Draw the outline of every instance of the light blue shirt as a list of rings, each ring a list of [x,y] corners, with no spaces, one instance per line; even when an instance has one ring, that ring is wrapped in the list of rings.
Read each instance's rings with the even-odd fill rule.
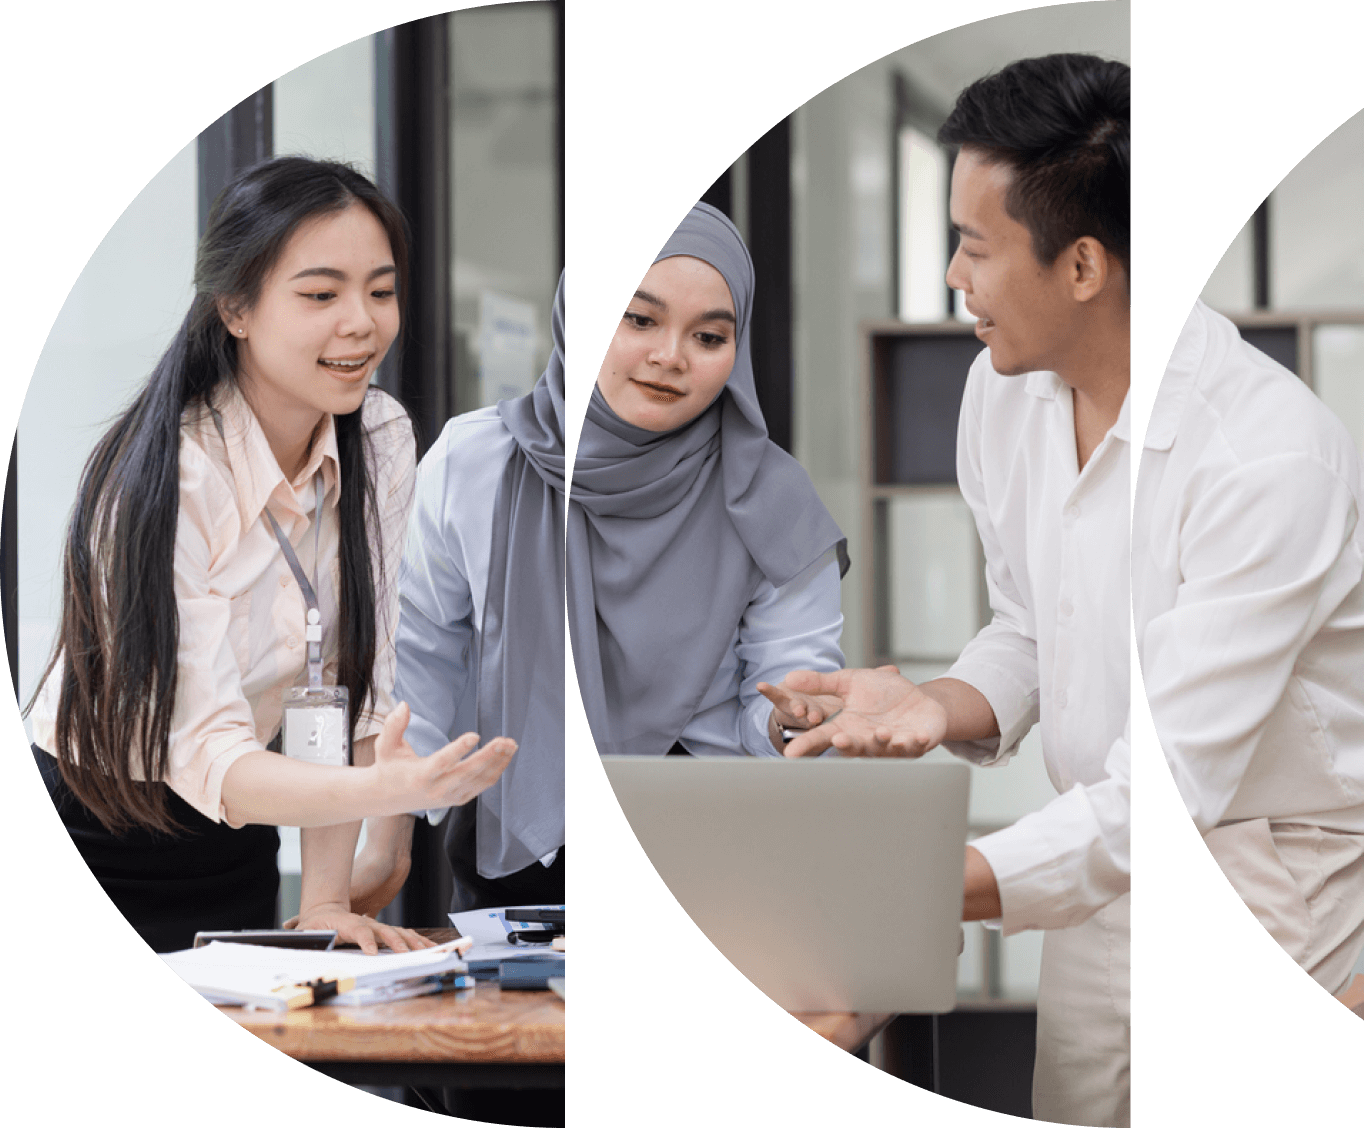
[[[695,756],[743,753],[759,756],[779,756],[766,731],[772,705],[756,691],[757,682],[779,683],[792,669],[841,670],[844,658],[838,643],[842,628],[839,567],[835,549],[831,549],[780,588],[764,580],[736,628],[733,642],[698,710],[681,733],[680,742]]]
[[[477,729],[477,623],[481,623],[486,592],[494,504],[502,473],[515,444],[493,406],[452,418],[417,467],[417,485],[399,577],[400,613],[396,639],[395,700],[408,702],[412,712],[406,736],[417,755],[430,756],[459,735]],[[445,809],[425,812],[433,824],[444,818]],[[552,864],[557,850],[540,859],[545,866]],[[480,734],[485,741],[499,734]]]

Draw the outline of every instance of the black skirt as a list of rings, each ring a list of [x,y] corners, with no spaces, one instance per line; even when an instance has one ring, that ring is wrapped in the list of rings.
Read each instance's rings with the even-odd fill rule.
[[[196,931],[273,927],[276,922],[278,833],[275,827],[249,825],[238,829],[208,819],[162,783],[141,786],[166,788],[169,814],[181,829],[171,835],[138,827],[114,836],[62,782],[56,759],[34,745],[34,757],[54,804],[74,844],[110,899],[154,951],[167,952],[191,947]]]

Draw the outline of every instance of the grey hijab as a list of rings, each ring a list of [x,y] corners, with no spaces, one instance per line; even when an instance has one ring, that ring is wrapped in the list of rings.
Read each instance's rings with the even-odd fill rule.
[[[599,753],[666,754],[695,714],[733,642],[735,631],[762,581],[783,585],[844,539],[799,464],[769,440],[757,400],[749,349],[754,277],[750,256],[734,226],[718,210],[698,203],[673,234],[655,260],[686,254],[708,263],[724,277],[734,301],[737,326],[735,366],[718,398],[691,423],[668,433],[649,432],[619,419],[594,388],[578,445],[567,524],[568,615],[579,684]]]
[[[478,796],[475,835],[478,873],[487,878],[503,877],[531,865],[564,844],[564,677],[563,608],[564,604],[563,285],[561,277],[551,316],[552,353],[546,370],[529,395],[499,403],[499,415],[517,443],[505,466],[494,505],[488,579],[479,642],[477,730],[485,739],[504,734],[518,741],[518,751],[497,783]]]

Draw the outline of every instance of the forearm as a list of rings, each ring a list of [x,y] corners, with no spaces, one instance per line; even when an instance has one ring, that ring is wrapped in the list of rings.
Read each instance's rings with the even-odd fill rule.
[[[410,812],[394,815],[368,818],[365,822],[366,851],[372,850],[396,859],[410,857],[415,818]]]
[[[966,849],[964,891],[962,921],[995,920],[1002,916],[1001,898],[995,874],[985,857],[973,847],[968,845]]]
[[[414,823],[412,814],[404,812],[398,814],[368,817],[365,821],[365,832],[366,850],[374,849],[393,857],[409,856]],[[352,762],[356,767],[367,767],[373,764],[377,737],[367,737],[354,743]]]
[[[228,768],[222,781],[222,802],[231,826],[247,823],[309,827],[326,827],[341,823],[357,822],[368,816],[396,815],[410,809],[392,780],[382,777],[375,767],[337,767],[303,763],[264,750],[245,753]]]
[[[1000,736],[1000,730],[995,713],[984,695],[970,684],[955,678],[943,677],[920,684],[920,690],[943,707],[947,718],[946,741],[976,741]]]
[[[321,905],[334,905],[349,908],[352,865],[361,824],[357,821],[328,826],[303,828],[300,835],[302,870],[300,910],[301,917]]]

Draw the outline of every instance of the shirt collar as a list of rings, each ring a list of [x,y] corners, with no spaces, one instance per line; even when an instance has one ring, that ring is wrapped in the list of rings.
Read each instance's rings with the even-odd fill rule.
[[[1145,449],[1165,451],[1173,446],[1186,403],[1194,387],[1209,344],[1209,309],[1199,300],[1182,329],[1158,389],[1148,424],[1144,444]]]
[[[292,483],[287,481],[256,417],[235,382],[230,381],[218,386],[213,395],[213,405],[222,420],[227,460],[234,480],[243,532],[259,519],[268,501],[274,500],[276,510],[304,516],[306,510],[296,491],[307,486],[318,472],[322,472],[326,503],[335,508],[339,497],[340,474],[334,417],[325,414],[314,438],[307,461]]]
[[[1041,399],[1055,400],[1062,389],[1068,387],[1056,373],[1048,371],[1035,371],[1025,375],[1025,390],[1030,394]],[[1117,439],[1130,444],[1130,390],[1122,404],[1119,415],[1109,432]]]

